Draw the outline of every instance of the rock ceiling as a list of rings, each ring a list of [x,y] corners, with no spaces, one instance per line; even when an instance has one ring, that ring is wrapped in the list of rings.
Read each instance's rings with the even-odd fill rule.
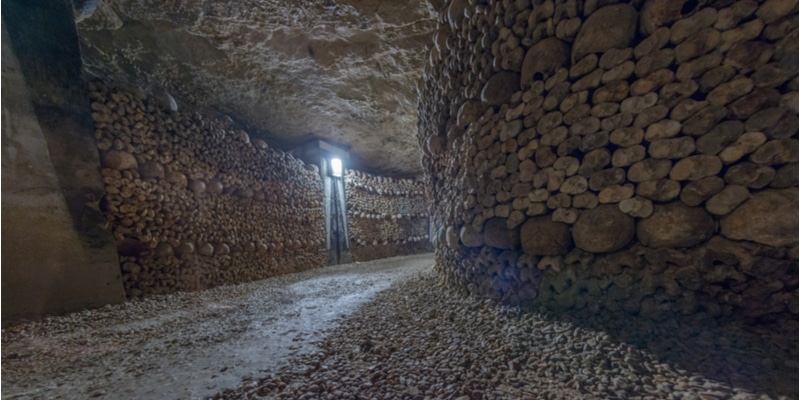
[[[435,23],[437,4],[432,5],[426,1],[330,0],[303,1],[253,0],[228,1],[224,0],[99,0],[89,1],[77,19],[86,69],[98,75],[130,82],[150,89],[163,88],[182,103],[213,109],[229,116],[251,133],[285,149],[317,136],[350,146],[354,166],[396,176],[408,176],[420,173],[417,136],[417,86]]]

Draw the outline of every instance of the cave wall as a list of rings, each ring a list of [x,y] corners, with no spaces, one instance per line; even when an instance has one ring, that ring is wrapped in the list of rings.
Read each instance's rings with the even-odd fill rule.
[[[680,1],[670,0],[620,1],[452,1],[444,6],[420,90],[421,94],[419,132],[434,224],[437,269],[450,286],[513,304],[537,304],[549,309],[624,312],[656,320],[678,315],[705,314],[715,318],[742,318],[749,321],[796,321],[798,310],[798,77],[797,1]]]
[[[97,207],[102,188],[97,151],[93,148],[92,125],[85,93],[78,42],[69,1],[3,1],[2,59],[2,317],[4,322],[22,319],[36,319],[49,314],[58,314],[120,302],[124,299],[113,237],[104,227],[104,217]]]
[[[347,206],[351,253],[354,261],[363,261],[433,251],[429,238],[427,206],[423,183],[408,179],[399,179],[374,175],[356,170],[347,170],[344,177]]]
[[[324,225],[322,203],[322,185],[317,167],[305,164],[292,156],[270,148],[260,139],[250,140],[246,132],[232,127],[229,121],[177,109],[177,103],[167,94],[149,95],[136,87],[92,81],[89,94],[95,127],[96,145],[100,151],[106,195],[101,205],[118,245],[124,287],[128,297],[207,288],[223,284],[243,282],[320,267],[325,264]]]

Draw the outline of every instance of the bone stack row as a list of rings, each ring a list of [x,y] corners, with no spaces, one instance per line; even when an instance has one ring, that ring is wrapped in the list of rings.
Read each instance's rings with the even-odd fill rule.
[[[631,2],[526,0],[510,1],[452,0],[445,3],[430,51],[429,63],[420,84],[419,137],[431,204],[438,269],[450,285],[513,304],[534,303],[572,308],[599,307],[657,318],[667,311],[766,318],[797,313],[797,269],[785,260],[797,260],[798,154],[797,1],[709,1],[648,0]],[[618,269],[599,268],[595,260],[628,260]]]
[[[248,281],[323,266],[325,261],[322,186],[317,169],[287,154],[272,149],[262,140],[249,138],[248,134],[216,119],[170,109],[170,103],[158,100],[135,88],[107,85],[99,81],[92,81],[89,92],[96,130],[96,143],[101,155],[103,179],[106,185],[106,195],[100,205],[117,240],[125,291],[131,297],[185,290],[195,290],[225,284]]]
[[[355,260],[362,261],[431,251],[428,230],[428,218],[423,183],[408,179],[399,179],[374,175],[356,170],[347,170],[345,176],[345,190],[347,199],[350,241],[352,253]]]

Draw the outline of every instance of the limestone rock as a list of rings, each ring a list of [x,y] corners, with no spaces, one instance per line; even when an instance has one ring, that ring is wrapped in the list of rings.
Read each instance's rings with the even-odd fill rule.
[[[598,62],[598,57],[594,54],[589,54],[578,61],[571,66],[569,74],[571,79],[577,78],[582,76],[588,73],[593,71],[596,67]]]
[[[572,195],[576,195],[587,191],[588,187],[588,182],[586,178],[580,175],[576,175],[566,179],[560,188],[560,192]]]
[[[481,93],[481,101],[487,105],[492,106],[496,106],[504,104],[510,101],[512,95],[516,92],[520,90],[520,74],[508,71],[503,71],[497,73],[490,78],[485,85]]]
[[[633,54],[633,48],[611,48],[604,52],[604,53],[600,59],[599,64],[600,67],[606,70],[610,70],[620,65],[629,60]],[[620,79],[625,79],[623,78],[617,78]]]
[[[216,195],[223,193],[224,189],[224,185],[222,181],[219,179],[215,178],[209,180],[206,185],[207,189],[208,192],[212,194],[218,194]]]
[[[733,143],[722,150],[719,154],[720,159],[726,164],[729,164],[737,161],[746,155],[751,153],[765,143],[767,139],[763,133],[759,132],[747,132],[741,136]]]
[[[139,167],[136,159],[132,154],[124,151],[112,150],[105,153],[103,157],[103,166],[117,170],[135,169]]]
[[[630,167],[627,174],[628,180],[632,182],[641,182],[661,179],[669,175],[672,165],[671,161],[662,159],[650,158],[637,162]]]
[[[713,106],[723,106],[740,97],[750,92],[754,87],[753,79],[745,78],[739,78],[729,82],[721,84],[714,89],[707,95],[706,100]]]
[[[208,257],[213,256],[214,252],[214,247],[213,245],[209,243],[205,243],[197,249],[197,253],[203,256]]]
[[[800,171],[798,169],[798,164],[793,164],[785,165],[778,169],[775,176],[770,185],[770,187],[777,188],[786,188],[794,186],[798,186],[798,176],[800,175]]]
[[[705,134],[713,127],[717,125],[721,120],[727,116],[728,112],[726,108],[715,106],[708,106],[698,111],[691,117],[683,122],[682,132],[688,135],[697,136]]]
[[[760,189],[770,184],[776,175],[776,170],[767,165],[762,165],[749,162],[744,162],[732,166],[727,170],[724,177],[725,181],[731,184],[740,185],[754,189]]]
[[[597,196],[591,192],[586,192],[581,194],[580,194],[573,197],[572,204],[573,207],[583,209],[591,209],[595,208],[599,204]]]
[[[206,185],[204,181],[202,180],[191,180],[188,185],[188,188],[197,195],[201,195],[205,193],[206,191]]]
[[[743,72],[749,72],[762,66],[768,63],[772,57],[774,52],[774,48],[771,44],[760,41],[751,40],[737,43],[728,50],[724,63],[732,66]]]
[[[631,84],[630,91],[632,95],[637,96],[644,95],[651,92],[655,92],[665,85],[673,82],[675,78],[675,74],[671,69],[663,68],[654,71],[645,77],[643,77]]]
[[[670,67],[675,59],[675,50],[671,48],[665,48],[647,55],[637,61],[634,71],[637,77],[642,78],[649,76],[652,73],[657,70]]]
[[[715,48],[721,42],[721,35],[719,31],[713,28],[707,28],[690,37],[675,47],[675,61],[679,64],[706,54]]]
[[[680,183],[669,179],[660,179],[656,180],[651,180],[640,182],[636,188],[636,195],[658,202],[667,202],[673,200],[679,196],[681,189]]]
[[[447,20],[453,30],[458,30],[461,26],[461,22],[465,19],[464,12],[465,8],[470,4],[467,0],[453,0],[448,7],[446,12]]]
[[[781,103],[781,97],[780,93],[777,89],[767,88],[755,88],[754,90],[729,104],[730,113],[731,117],[735,118],[744,119],[748,118],[760,110],[777,106]],[[791,103],[797,105],[796,98]]]
[[[794,139],[778,139],[766,142],[751,154],[750,160],[756,163],[763,164],[784,164],[798,161],[798,140]]]
[[[716,53],[712,53],[700,57],[694,60],[681,63],[675,76],[681,81],[686,81],[697,78],[707,71],[718,66],[722,63],[723,58],[722,54]]]
[[[691,155],[695,150],[695,140],[691,137],[685,137],[666,139],[662,139],[651,142],[647,152],[651,157],[659,159],[680,159]]]
[[[577,220],[580,214],[579,210],[572,208],[556,208],[550,218],[555,222],[570,224],[574,224]]]
[[[750,16],[758,7],[758,3],[754,0],[744,0],[742,1],[738,1],[731,5],[730,7],[721,9],[718,14],[717,22],[715,23],[714,27],[721,30],[731,29],[737,25],[741,19]]]
[[[569,64],[570,48],[568,44],[556,38],[551,37],[538,42],[527,51],[522,64],[521,75],[521,83],[523,88],[529,88],[534,80],[542,80],[547,76],[551,75],[559,68]],[[544,54],[548,55],[543,57]]]
[[[457,123],[459,127],[464,128],[472,122],[476,121],[481,116],[483,108],[482,103],[478,100],[472,99],[464,102],[459,108],[457,116]]]
[[[589,188],[594,191],[599,191],[606,187],[622,183],[625,181],[626,173],[624,169],[620,168],[613,168],[609,169],[603,170],[592,175],[589,181]]]
[[[671,42],[674,44],[678,44],[684,41],[684,40],[706,28],[711,27],[716,22],[718,13],[716,9],[711,7],[706,7],[696,13],[688,18],[682,19],[674,23],[671,28]]]
[[[484,228],[484,240],[485,244],[495,248],[513,250],[518,248],[520,244],[519,229],[508,229],[506,220],[503,218],[493,218],[486,221]]]
[[[644,110],[636,116],[636,118],[633,123],[634,127],[645,128],[654,123],[663,119],[667,116],[669,112],[669,108],[663,104],[659,104]]]
[[[716,227],[714,220],[704,209],[696,207],[687,207],[679,202],[665,205],[656,205],[653,214],[649,217],[638,222],[636,230],[638,239],[646,246],[657,248],[680,248],[691,247],[701,243],[710,238]]]
[[[611,161],[611,155],[608,150],[604,148],[596,149],[584,155],[583,160],[578,170],[578,174],[588,177],[600,171],[608,165]]]
[[[760,6],[756,12],[756,16],[763,21],[768,24],[779,19],[780,18],[789,14],[796,10],[797,6],[797,0],[768,0]]]
[[[619,128],[612,131],[609,137],[609,141],[612,143],[622,147],[631,147],[640,144],[644,137],[644,130],[636,127],[626,127],[622,128]]]
[[[185,174],[184,174],[179,171],[172,171],[166,177],[167,181],[182,188],[186,188],[188,185],[188,180]]]
[[[573,227],[572,234],[576,246],[582,250],[592,253],[599,253],[614,252],[626,246],[633,238],[635,230],[634,219],[620,211],[616,205],[602,205],[592,209],[583,211]]]
[[[641,96],[630,97],[622,101],[619,111],[632,114],[637,114],[650,107],[656,104],[658,100],[658,95],[655,93],[648,93],[647,95]]]
[[[680,194],[680,198],[683,203],[689,206],[694,207],[700,205],[709,198],[723,189],[725,185],[723,179],[716,176],[710,176],[690,183],[684,187]]]
[[[619,80],[610,82],[596,89],[593,95],[592,100],[594,104],[607,103],[605,102],[614,103],[619,102],[627,98],[629,91],[629,85],[627,81],[623,80]]]
[[[657,140],[671,138],[677,135],[681,129],[681,125],[679,121],[668,119],[666,119],[649,125],[643,137],[650,142]]]
[[[733,240],[746,240],[777,247],[793,245],[797,245],[798,239],[797,235],[798,227],[798,192],[796,188],[780,190],[768,190],[757,193],[731,213],[720,221],[721,234]]]
[[[623,185],[613,185],[606,187],[600,191],[598,195],[598,199],[601,204],[612,203],[617,203],[621,201],[629,198],[634,195],[635,189],[633,185],[629,184],[625,184]]]
[[[139,168],[139,172],[142,178],[165,178],[165,171],[163,165],[156,161],[149,161],[142,164]]]
[[[646,155],[646,151],[645,147],[640,145],[636,145],[628,148],[620,148],[615,151],[612,156],[612,165],[616,167],[622,167],[631,165],[638,161],[644,159]]]
[[[638,12],[629,4],[617,4],[603,7],[591,14],[583,24],[574,41],[572,49],[572,60],[578,60],[590,53],[604,52],[613,48],[625,48],[631,45],[636,35]]]
[[[700,110],[708,106],[708,102],[704,101],[698,101],[688,98],[680,100],[677,104],[675,104],[671,112],[670,117],[674,120],[679,122],[684,121],[692,116]],[[679,126],[679,132],[680,130],[680,124]],[[657,125],[658,123],[652,125]]]
[[[706,134],[697,139],[697,149],[699,153],[713,155],[718,153],[728,145],[734,142],[744,131],[744,124],[740,121],[725,121],[717,125]]]
[[[728,185],[721,191],[710,198],[706,203],[705,208],[710,213],[719,216],[726,215],[732,211],[742,203],[749,198],[750,194],[748,190],[744,186],[736,185]]]
[[[653,203],[648,199],[641,197],[634,197],[621,201],[618,205],[620,211],[633,217],[640,218],[644,218],[648,217],[653,213],[654,209]]]
[[[672,23],[680,19],[684,16],[684,9],[685,4],[691,2],[688,0],[647,0],[642,4],[639,23],[641,33],[645,35],[651,35],[659,28],[672,25]],[[667,28],[667,39],[669,39],[669,31]]]
[[[451,249],[459,249],[459,235],[453,227],[447,227],[445,231],[445,235],[446,245]]]
[[[670,29],[662,26],[658,28],[648,36],[641,41],[634,49],[634,55],[638,60],[664,47],[669,42],[671,34]],[[642,12],[642,17],[645,15]]]
[[[520,229],[520,237],[523,251],[527,254],[538,256],[547,256],[564,255],[571,249],[572,241],[569,225],[559,222],[555,222],[548,216],[531,218],[525,222]]]
[[[670,173],[670,179],[678,181],[688,180],[693,181],[706,177],[718,174],[722,169],[722,162],[718,157],[709,155],[695,155],[679,160],[673,167]]]

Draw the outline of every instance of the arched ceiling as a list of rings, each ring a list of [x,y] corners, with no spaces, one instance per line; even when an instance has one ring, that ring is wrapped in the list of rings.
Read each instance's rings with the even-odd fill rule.
[[[163,88],[182,103],[213,109],[229,116],[251,133],[284,148],[289,148],[317,136],[350,146],[354,166],[390,175],[407,176],[420,174],[417,136],[417,85],[434,28],[437,7],[424,0],[317,0],[311,1],[241,0],[233,2],[225,0],[170,1],[154,0],[90,0],[76,13],[85,66],[89,71],[101,76],[135,83],[148,89]]]

